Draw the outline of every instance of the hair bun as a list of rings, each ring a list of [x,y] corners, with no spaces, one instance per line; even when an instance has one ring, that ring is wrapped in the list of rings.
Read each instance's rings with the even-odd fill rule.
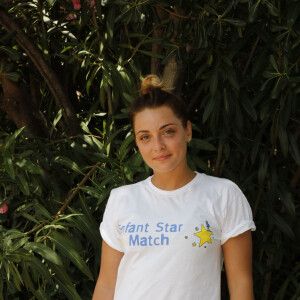
[[[143,95],[148,93],[157,88],[162,89],[164,88],[164,85],[162,81],[158,76],[154,74],[149,74],[151,75],[147,75],[142,81],[141,86],[141,91]]]

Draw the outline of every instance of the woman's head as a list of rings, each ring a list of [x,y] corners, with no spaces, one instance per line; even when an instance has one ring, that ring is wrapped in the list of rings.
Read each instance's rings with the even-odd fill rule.
[[[162,82],[158,76],[151,74],[144,78],[141,85],[141,91],[142,95],[135,100],[130,107],[129,114],[130,119],[133,129],[134,127],[134,121],[136,114],[146,109],[156,108],[160,107],[165,106],[169,107],[173,112],[181,121],[184,128],[186,128],[188,119],[187,114],[186,108],[184,102],[179,98],[166,91]]]
[[[180,99],[166,91],[160,79],[154,75],[149,75],[143,80],[141,89],[142,94],[131,106],[129,114],[133,129],[136,143],[144,160],[149,167],[153,169],[154,174],[176,172],[183,173],[189,170],[186,161],[187,142],[191,141],[192,133],[191,124],[187,117],[185,105]]]

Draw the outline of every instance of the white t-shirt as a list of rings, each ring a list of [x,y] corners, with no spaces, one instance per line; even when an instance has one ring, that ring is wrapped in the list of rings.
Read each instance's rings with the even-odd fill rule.
[[[221,271],[223,261],[221,245],[230,238],[238,235],[250,229],[255,230],[251,209],[245,197],[237,186],[231,181],[197,173],[193,180],[183,187],[172,191],[160,190],[151,183],[151,176],[145,180],[135,184],[119,187],[111,192],[100,228],[101,236],[108,245],[124,254],[119,266],[114,300],[219,300]]]

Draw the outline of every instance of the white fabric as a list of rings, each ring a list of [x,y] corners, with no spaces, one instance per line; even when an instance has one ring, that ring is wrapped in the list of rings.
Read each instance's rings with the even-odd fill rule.
[[[255,230],[251,209],[245,197],[237,186],[229,180],[217,178],[197,173],[194,179],[183,187],[172,191],[166,191],[156,188],[151,181],[151,177],[141,182],[112,190],[104,215],[103,221],[100,226],[100,231],[105,242],[113,248],[124,253],[119,267],[114,300],[215,300],[220,299],[220,278],[223,259],[221,245],[230,238],[238,235],[250,229]]]

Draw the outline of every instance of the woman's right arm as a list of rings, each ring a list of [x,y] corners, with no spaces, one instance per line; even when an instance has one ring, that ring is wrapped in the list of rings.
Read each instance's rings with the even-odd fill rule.
[[[97,281],[92,300],[113,300],[118,270],[119,265],[124,253],[118,251],[109,246],[105,241],[102,241],[102,247],[101,260],[100,273]]]

